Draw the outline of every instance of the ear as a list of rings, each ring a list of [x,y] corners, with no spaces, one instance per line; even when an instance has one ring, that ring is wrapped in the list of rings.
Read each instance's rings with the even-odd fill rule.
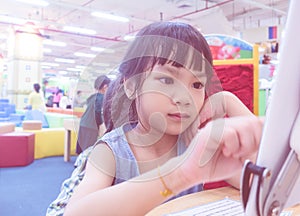
[[[124,81],[124,89],[125,93],[128,98],[128,99],[132,100],[135,99],[136,85],[134,81],[134,79],[128,79]]]

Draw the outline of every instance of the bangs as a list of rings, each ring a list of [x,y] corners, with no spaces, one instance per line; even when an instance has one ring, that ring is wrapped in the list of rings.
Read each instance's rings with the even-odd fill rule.
[[[183,67],[191,71],[204,72],[208,75],[212,73],[212,66],[209,60],[205,59],[204,54],[191,45],[177,39],[172,38],[164,36],[152,35],[144,35],[136,37],[135,42],[131,46],[130,52],[127,53],[126,58],[123,62],[130,62],[133,60],[138,61],[142,61],[144,66],[144,71],[151,69],[157,64],[163,65],[171,63],[174,67]]]

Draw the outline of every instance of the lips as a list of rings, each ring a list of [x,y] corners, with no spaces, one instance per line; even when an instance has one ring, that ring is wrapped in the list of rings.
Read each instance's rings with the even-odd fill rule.
[[[184,113],[169,113],[168,116],[176,119],[186,119],[190,117],[188,114]]]

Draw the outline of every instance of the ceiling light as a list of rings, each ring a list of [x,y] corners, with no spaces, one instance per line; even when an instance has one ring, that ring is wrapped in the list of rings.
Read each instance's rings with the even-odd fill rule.
[[[92,47],[90,48],[92,51],[101,52],[105,50],[105,48],[101,47]]]
[[[97,52],[114,53],[115,51],[116,50],[101,47],[91,47],[91,50]]]
[[[5,34],[0,33],[0,39],[7,39],[8,36]]]
[[[56,46],[65,47],[66,45],[66,43],[57,41],[49,40],[45,40],[44,39],[43,44],[48,45]]]
[[[113,80],[117,78],[117,75],[112,74],[108,74],[106,75],[109,79]]]
[[[43,69],[51,69],[51,66],[43,65],[40,67]]]
[[[46,1],[42,0],[18,0],[16,1],[21,2],[29,4],[36,5],[44,7],[48,6],[50,4]]]
[[[67,63],[71,63],[71,64],[76,62],[74,61],[76,60],[72,59],[58,58],[55,58],[54,62],[55,61],[58,62]]]
[[[60,65],[57,63],[43,62],[42,61],[41,65],[50,66],[57,67]]]
[[[86,57],[90,58],[94,58],[97,56],[95,54],[91,54],[79,52],[75,52],[74,55],[80,57]]]
[[[128,18],[115,15],[101,12],[92,12],[91,15],[97,17],[105,19],[113,20],[114,21],[125,22],[129,22],[129,19]]]
[[[53,51],[51,49],[47,48],[43,48],[43,52],[46,53],[51,53]]]
[[[75,68],[80,69],[82,70],[86,68],[86,66],[80,65],[76,65]]]
[[[62,75],[65,75],[69,72],[65,71],[58,71],[58,73]]]
[[[70,71],[79,72],[83,69],[75,68],[67,68],[66,70]]]
[[[4,15],[0,15],[0,21],[3,22],[13,24],[22,25],[26,23],[27,21],[28,20],[12,17]]]
[[[7,46],[6,43],[2,43],[1,45],[0,43],[0,50],[4,50],[2,51],[7,50]],[[1,53],[0,55],[0,60],[1,58]]]
[[[70,26],[65,26],[63,29],[64,31],[76,33],[87,35],[95,35],[97,32],[95,30],[83,28],[76,27]]]
[[[122,38],[126,41],[133,41],[135,38],[135,36],[133,35],[126,35]]]
[[[111,65],[107,63],[95,62],[93,62],[92,64],[93,66],[104,67],[108,67]]]

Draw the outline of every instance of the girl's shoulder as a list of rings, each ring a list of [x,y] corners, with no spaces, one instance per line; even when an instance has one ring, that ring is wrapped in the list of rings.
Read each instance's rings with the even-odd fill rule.
[[[100,138],[98,140],[96,144],[103,143],[105,143],[111,148],[115,155],[120,155],[125,156],[130,158],[134,158],[133,154],[130,148],[128,141],[126,137],[126,132],[127,132],[132,129],[132,125],[131,123],[127,123],[105,134]]]
[[[127,143],[127,138],[126,140],[125,132],[123,128],[125,126],[121,126],[105,134],[97,141],[102,142],[108,143],[112,145],[118,145],[122,144]]]

